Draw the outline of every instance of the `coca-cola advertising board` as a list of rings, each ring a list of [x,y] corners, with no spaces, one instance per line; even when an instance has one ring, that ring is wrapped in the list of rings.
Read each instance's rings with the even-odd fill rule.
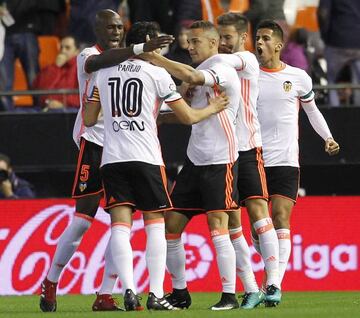
[[[287,272],[282,285],[283,290],[301,291],[306,290],[360,290],[359,252],[360,238],[358,230],[360,226],[360,197],[305,197],[299,199],[292,216],[291,238],[293,245]],[[33,294],[39,291],[41,281],[45,278],[61,234],[72,219],[74,212],[74,201],[69,199],[50,199],[46,200],[4,200],[0,202],[0,295],[14,295]],[[110,235],[109,224],[109,215],[100,208],[91,227],[85,235],[77,251],[61,276],[58,290],[59,294],[75,293],[90,294],[98,291],[101,281],[104,264],[104,252]],[[183,235],[187,258],[187,269],[186,274],[190,291],[221,291],[221,285],[217,269],[215,252],[207,228],[205,216],[198,216],[191,221]],[[145,258],[145,248],[146,236],[141,215],[138,211],[134,216],[131,241],[133,247],[135,280],[139,292],[147,291],[149,282]],[[263,262],[251,245],[252,265],[260,284],[263,273]],[[245,208],[242,215],[244,232],[250,246],[248,219]],[[172,290],[170,277],[167,273],[165,283],[165,291]],[[122,285],[118,284],[113,292],[120,293]],[[236,289],[242,290],[241,282]]]

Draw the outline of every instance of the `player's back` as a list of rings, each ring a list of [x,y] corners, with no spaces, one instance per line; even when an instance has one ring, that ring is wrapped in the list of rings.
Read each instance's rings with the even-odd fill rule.
[[[300,97],[312,92],[312,85],[311,78],[303,70],[284,64],[280,69],[270,70],[262,67],[260,71],[259,83],[260,91],[257,106],[263,144],[265,166],[282,165],[298,166],[298,115],[300,104],[299,99]]]
[[[191,107],[196,108],[202,108],[206,106],[208,97],[213,97],[219,94],[219,90],[224,91],[229,98],[229,104],[227,109],[200,122],[192,126],[192,131],[187,152],[189,159],[196,165],[200,165],[221,164],[233,162],[237,159],[237,140],[235,134],[235,127],[236,115],[239,107],[240,99],[239,93],[240,89],[240,84],[236,72],[233,68],[225,64],[213,63],[210,58],[198,66],[196,70],[208,70],[216,80],[218,84],[214,87],[202,86],[197,86],[193,89],[191,101]]]
[[[156,165],[163,165],[161,150],[157,134],[157,128],[156,121],[162,100],[175,100],[182,97],[176,92],[176,87],[168,73],[163,69],[139,59],[130,59],[116,66],[98,71],[96,77],[95,84],[98,88],[102,107],[105,124],[105,134],[102,164],[117,162],[136,161],[141,161]]]

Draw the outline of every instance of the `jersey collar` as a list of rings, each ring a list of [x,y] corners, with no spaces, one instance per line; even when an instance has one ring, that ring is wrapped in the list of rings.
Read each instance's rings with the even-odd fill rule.
[[[260,66],[260,69],[265,72],[270,72],[270,73],[274,72],[278,72],[284,69],[285,69],[286,65],[285,63],[281,62],[281,65],[277,68],[271,69],[263,67]]]

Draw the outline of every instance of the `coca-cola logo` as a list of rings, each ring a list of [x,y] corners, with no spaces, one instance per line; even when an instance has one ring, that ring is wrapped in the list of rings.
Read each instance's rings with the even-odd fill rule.
[[[33,214],[14,234],[11,228],[0,228],[0,240],[8,240],[0,260],[0,295],[17,295],[32,294],[37,292],[50,267],[51,261],[61,234],[72,220],[74,213],[74,206],[66,205],[53,205]],[[92,294],[99,289],[104,268],[104,254],[110,235],[110,217],[99,207],[96,218],[84,238],[80,246],[64,270],[60,279],[57,293],[61,295],[73,292],[79,292],[83,294]],[[203,278],[208,273],[213,257],[212,251],[205,238],[201,235],[184,233],[185,244],[191,265],[187,271],[187,275],[190,281]],[[134,278],[138,292],[142,292],[148,287],[149,281],[146,264],[145,249],[146,236],[142,219],[139,213],[133,223],[131,236],[134,260]],[[121,293],[121,287],[118,283],[114,289],[114,293]]]

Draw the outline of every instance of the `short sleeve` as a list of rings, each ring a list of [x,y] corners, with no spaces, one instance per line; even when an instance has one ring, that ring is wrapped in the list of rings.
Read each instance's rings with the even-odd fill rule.
[[[234,68],[238,71],[242,71],[245,66],[245,62],[243,58],[240,54],[236,53],[232,54],[218,54],[211,58],[211,59],[213,62],[218,64],[225,63],[230,66]]]
[[[96,73],[92,73],[92,75],[90,79],[88,80],[86,90],[87,101],[92,102],[100,102],[100,97],[97,82],[98,72],[94,72]]]
[[[158,90],[158,94],[160,98],[161,98],[167,103],[173,102],[182,98],[180,94],[176,91],[176,86],[170,75],[165,71],[163,72],[162,72],[160,77],[156,81],[156,86]]]
[[[234,68],[226,64],[227,65],[217,63],[212,66],[208,69],[200,71],[205,75],[205,79],[209,79],[212,78],[212,80],[206,80],[204,85],[208,86],[212,86],[217,85],[221,87],[225,87],[229,85],[229,80],[227,79],[233,78],[230,73],[235,72]],[[207,73],[206,75],[204,74]]]
[[[90,102],[100,102],[100,97],[98,89],[96,86],[93,86],[90,92],[90,94],[87,98],[87,101]]]
[[[315,96],[315,95],[312,89],[312,80],[308,74],[305,71],[301,70],[300,77],[300,86],[298,91],[299,93],[299,97],[301,102],[307,103],[313,100]]]
[[[85,48],[77,57],[77,61],[78,69],[80,69],[83,73],[87,73],[85,69],[86,62],[89,57],[95,54],[93,48]]]

